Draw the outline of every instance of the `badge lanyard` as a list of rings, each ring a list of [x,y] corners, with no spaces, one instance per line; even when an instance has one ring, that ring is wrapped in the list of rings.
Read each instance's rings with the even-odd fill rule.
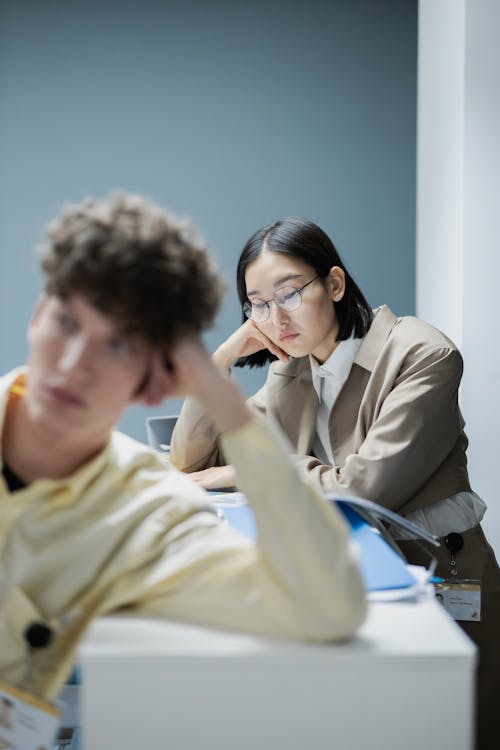
[[[44,659],[53,635],[52,629],[45,622],[33,622],[27,628],[24,634],[28,651],[28,660],[26,670],[20,685],[16,686],[0,683],[0,748],[22,748],[22,750],[40,750],[40,748],[53,748],[59,723],[60,710],[51,703],[42,699],[33,688],[38,666]]]
[[[461,534],[453,532],[444,537],[444,544],[450,553],[450,563],[449,578],[435,585],[435,595],[450,615],[457,621],[481,622],[481,585],[479,580],[473,579],[460,579],[460,572],[457,563],[457,556],[464,546],[464,539]]]

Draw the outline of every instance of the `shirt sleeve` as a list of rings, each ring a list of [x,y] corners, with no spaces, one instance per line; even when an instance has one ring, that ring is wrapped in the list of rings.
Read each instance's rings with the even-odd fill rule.
[[[178,545],[178,553],[190,561],[177,574],[159,581],[143,599],[141,607],[148,612],[198,623],[259,634],[317,641],[350,637],[363,620],[366,612],[366,598],[354,548],[351,542],[348,528],[336,509],[328,502],[307,477],[301,478],[291,463],[286,442],[273,426],[257,417],[245,427],[224,435],[222,441],[224,451],[237,470],[238,485],[245,493],[254,513],[257,529],[256,543],[248,540],[224,523],[213,523],[202,531],[194,525]],[[191,543],[199,550],[193,555],[188,549]]]

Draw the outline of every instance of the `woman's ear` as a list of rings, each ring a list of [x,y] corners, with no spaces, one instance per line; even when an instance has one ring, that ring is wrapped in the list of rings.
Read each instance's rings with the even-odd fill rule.
[[[333,266],[330,270],[327,279],[328,287],[330,291],[333,302],[338,302],[343,299],[345,292],[345,272],[339,266]]]

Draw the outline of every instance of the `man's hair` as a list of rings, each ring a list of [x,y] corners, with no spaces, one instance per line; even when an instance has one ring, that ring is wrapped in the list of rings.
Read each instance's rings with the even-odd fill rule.
[[[211,324],[217,311],[222,294],[222,283],[202,242],[190,222],[178,219],[145,198],[136,195],[115,194],[104,200],[86,199],[81,204],[67,206],[48,227],[46,241],[42,248],[41,268],[45,274],[45,293],[65,298],[77,294],[115,321],[126,334],[139,335],[151,344],[169,347],[179,335],[200,332]]]

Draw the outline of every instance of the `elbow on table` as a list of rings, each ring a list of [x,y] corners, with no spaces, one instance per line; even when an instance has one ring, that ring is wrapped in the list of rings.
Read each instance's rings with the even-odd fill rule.
[[[327,602],[321,601],[315,606],[309,606],[306,611],[302,610],[299,617],[300,639],[313,642],[330,642],[350,639],[366,619],[367,611],[367,598],[361,581],[359,586],[355,586],[348,592],[348,596],[340,597],[333,596],[331,601]]]

